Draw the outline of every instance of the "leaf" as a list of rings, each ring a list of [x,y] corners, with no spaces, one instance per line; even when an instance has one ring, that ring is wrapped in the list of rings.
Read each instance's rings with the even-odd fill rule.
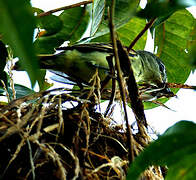
[[[108,7],[112,6],[111,5],[111,1],[110,0],[106,0],[105,9],[104,6],[104,1],[100,1],[102,0],[96,2],[101,4],[100,10],[99,8],[97,11],[96,7],[98,6],[93,6],[93,8],[96,8],[91,10],[96,12],[93,15],[99,17],[97,23],[95,21],[94,23],[96,27],[97,30],[95,34],[95,30],[94,28],[93,32],[89,38],[84,39],[84,41],[79,42],[81,43],[88,42],[92,40],[95,42],[96,41],[102,41],[102,39],[95,39],[103,36],[106,35],[103,39],[104,40],[104,38],[107,39],[107,42],[108,42],[110,32],[108,26],[109,21],[108,18]],[[128,23],[133,16],[139,4],[139,0],[117,0],[115,6],[115,13],[114,20],[115,28],[118,29],[124,25]],[[99,14],[100,12],[100,18],[99,16],[98,12]],[[101,22],[100,24],[100,20],[102,20]],[[104,12],[102,11],[105,10]],[[106,40],[104,41],[105,42],[106,42]],[[99,29],[98,27],[99,25]]]
[[[38,17],[38,26],[42,29],[46,30],[47,35],[46,33],[45,36],[51,35],[56,33],[60,31],[62,28],[63,23],[58,16],[53,15],[50,15],[46,16]]]
[[[187,79],[188,78],[191,71],[191,66],[189,65],[190,59],[189,61],[189,56],[190,54],[188,45],[191,39],[191,34],[194,27],[195,21],[194,17],[186,10],[181,10],[176,12],[169,18],[169,19],[157,27],[155,33],[155,47],[157,47],[158,48],[157,55],[162,60],[166,67],[168,82],[177,83],[181,83],[183,84]],[[145,104],[145,108],[152,108],[156,106],[156,105],[149,102]],[[167,99],[162,99],[164,100],[159,100],[163,103],[167,101]],[[178,89],[171,90],[175,93],[177,93]]]
[[[92,15],[91,19],[92,21],[90,29],[90,37],[94,36],[95,32],[96,33],[103,18],[105,7],[105,0],[94,0],[92,4],[90,5],[89,5],[91,9],[91,13]]]
[[[186,155],[183,159],[183,157],[174,165],[170,168],[166,178],[166,180],[179,180],[177,179],[186,180],[191,180],[195,179],[196,175],[196,161],[193,159],[196,159],[196,153],[190,155]]]
[[[54,53],[56,48],[58,47],[66,41],[70,41],[71,44],[74,43],[80,39],[86,30],[88,24],[89,18],[89,14],[86,9],[85,7],[78,7],[70,9],[69,9],[62,12],[58,17],[62,23],[62,25],[60,29],[56,29],[59,31],[55,33],[50,35],[48,34],[47,34],[36,39],[34,43],[36,50],[37,53],[44,54]],[[44,29],[45,27],[48,31],[48,27],[46,27],[46,24],[42,24]],[[49,29],[53,29],[53,26],[52,28]],[[42,18],[44,17],[39,17]],[[57,24],[57,19],[56,22]]]
[[[14,52],[19,58],[22,65],[27,71],[31,80],[32,86],[35,84],[36,80],[41,81],[40,77],[40,73],[38,67],[38,63],[35,57],[32,44],[33,38],[33,34],[35,25],[35,21],[31,9],[30,2],[25,0],[15,0],[13,4],[13,0],[1,0],[0,3],[0,23],[1,21],[0,30],[3,35],[3,40],[7,43],[13,48]]]
[[[190,50],[190,63],[194,70],[196,67],[196,19],[194,22],[194,28],[192,32],[191,33],[191,39],[188,45],[188,46]]]
[[[147,3],[146,7],[138,12],[137,15],[140,17],[146,18],[148,19],[157,17],[161,17],[170,15],[178,10],[183,9],[190,6],[194,6],[196,5],[196,1],[194,0],[186,1],[188,0],[176,0],[172,1],[164,0],[152,0],[148,3]]]
[[[138,6],[140,1],[138,0],[116,0],[115,7],[114,21],[116,28],[117,28],[125,24],[132,18],[135,13],[136,10]],[[108,5],[109,7],[111,6],[111,2],[110,0],[106,0],[106,6],[105,11],[103,24],[107,27],[108,27]]]
[[[188,0],[177,0],[173,1],[161,0],[152,0],[146,5],[145,9],[140,10],[137,14],[138,16],[143,18],[147,18],[148,20],[152,18],[156,18],[156,19],[153,25],[150,29],[152,37],[153,37],[153,32],[156,26],[157,26],[162,23],[169,18],[172,14],[178,10],[179,10],[183,9],[187,7],[196,5],[196,1],[194,0],[186,1]]]
[[[16,93],[16,98],[21,98],[21,97],[35,93],[35,91],[24,86],[19,84],[15,84],[14,86]],[[13,93],[11,88],[8,88],[8,92],[10,97],[13,97]]]
[[[168,129],[163,135],[159,137],[159,139],[150,144],[134,161],[131,165],[129,170],[128,173],[127,179],[135,180],[138,179],[139,175],[147,168],[152,165],[167,165],[169,168],[168,175],[170,172],[170,168],[171,170],[171,174],[174,169],[175,166],[175,171],[180,173],[182,168],[178,163],[181,163],[183,159],[184,160],[183,167],[184,167],[188,170],[186,174],[195,174],[195,168],[193,169],[190,168],[188,169],[185,167],[190,167],[190,164],[195,164],[195,160],[193,157],[191,160],[190,156],[195,157],[196,155],[196,143],[195,145],[196,139],[196,124],[192,122],[186,121],[180,121],[173,126]],[[177,173],[176,176],[172,176],[167,179],[171,180],[178,180],[179,178]],[[183,177],[181,176],[180,180]]]
[[[5,71],[4,70],[4,69],[6,65],[6,60],[8,56],[8,54],[7,49],[5,45],[1,40],[0,42],[0,79],[1,81],[2,79],[7,86],[7,76]],[[2,87],[2,83],[0,81],[0,87]]]
[[[122,43],[123,45],[127,46],[131,45],[130,44],[135,38],[138,34],[144,27],[146,23],[146,21],[142,19],[134,17],[129,22],[122,26],[117,30],[118,37]],[[146,43],[147,37],[147,33],[145,33],[136,44],[134,47],[135,50],[139,50],[144,49]],[[99,36],[97,33],[97,37],[91,41],[98,42],[110,42],[110,34],[108,31],[108,33],[103,35],[103,34],[100,33]]]
[[[6,64],[6,60],[8,56],[8,54],[7,49],[5,45],[1,40],[0,43],[0,71],[1,73],[4,69]]]
[[[172,15],[166,22],[157,28],[157,30],[155,36],[155,44],[158,48],[158,50],[157,54],[163,61],[166,67],[167,71],[168,81],[171,82],[180,83],[184,83],[187,79],[190,73],[191,68],[188,65],[188,53],[186,53],[186,49],[188,48],[188,43],[190,40],[190,34],[193,28],[193,27],[195,20],[191,14],[186,10],[181,10]]]

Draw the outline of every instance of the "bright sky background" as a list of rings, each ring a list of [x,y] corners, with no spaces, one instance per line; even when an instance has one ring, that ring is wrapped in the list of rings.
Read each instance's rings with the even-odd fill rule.
[[[163,133],[167,128],[175,123],[180,120],[190,120],[196,122],[196,91],[190,90],[180,90],[177,94],[178,98],[171,98],[165,105],[172,109],[173,111],[167,109],[162,107],[155,108],[151,110],[146,110],[145,112],[147,119],[148,123],[158,132]],[[46,11],[67,5],[68,4],[75,2],[79,2],[82,0],[66,0],[68,1],[62,0],[33,0],[31,1],[34,7],[40,8]],[[24,76],[24,73],[20,72],[20,73],[16,75],[15,71],[14,73],[15,79],[15,83],[24,84],[27,86],[31,86],[30,85],[28,78]],[[195,74],[191,73],[189,78],[186,83],[186,84],[191,85],[196,85],[196,72]],[[123,118],[119,116],[120,112],[120,108],[121,107],[117,106],[114,113],[114,117],[117,117],[116,120],[121,123]],[[153,43],[154,42],[150,42],[148,46],[147,45],[146,50],[151,51],[152,51]],[[129,111],[130,121],[133,122],[134,117],[129,108]],[[191,8],[191,12],[195,15],[196,15],[196,7],[192,7],[194,8]],[[103,112],[107,103],[107,102],[105,102],[102,108]]]

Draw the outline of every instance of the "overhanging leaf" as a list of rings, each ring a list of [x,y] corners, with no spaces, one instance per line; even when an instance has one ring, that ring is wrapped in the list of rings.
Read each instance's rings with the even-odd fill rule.
[[[92,16],[91,20],[92,20],[91,24],[90,33],[90,37],[94,36],[94,35],[97,31],[102,20],[104,14],[105,6],[105,0],[94,0],[92,4],[90,6],[89,4],[91,11]]]
[[[157,28],[155,35],[155,48],[157,45],[158,49],[157,55],[163,60],[167,70],[168,81],[171,82],[180,83],[184,83],[187,79],[190,73],[191,69],[189,65],[188,64],[188,60],[189,56],[187,52],[188,44],[190,40],[190,34],[192,31],[195,20],[191,14],[186,10],[181,10],[172,15],[168,20]]]
[[[85,7],[77,7],[75,8],[69,9],[64,11],[60,14],[59,18],[62,22],[62,26],[59,30],[59,31],[55,33],[50,35],[45,34],[47,35],[38,38],[34,43],[36,49],[36,53],[44,54],[54,53],[55,51],[54,49],[58,47],[66,41],[70,41],[71,44],[79,40],[82,36],[86,30],[88,24],[89,18],[89,14],[86,9]],[[45,27],[46,29],[46,25],[42,24],[44,29]]]
[[[157,140],[148,146],[134,161],[131,165],[131,166],[128,173],[127,179],[135,180],[138,179],[139,175],[148,167],[152,165],[167,165],[169,166],[169,170],[174,167],[179,168],[182,168],[178,166],[178,162],[184,159],[184,158],[188,159],[186,164],[183,165],[187,167],[188,167],[190,162],[195,162],[194,158],[192,160],[188,157],[191,155],[195,156],[196,144],[195,145],[196,137],[196,124],[192,122],[186,121],[182,121],[177,123],[173,126],[164,134]],[[193,172],[195,173],[195,169],[189,169],[190,173]],[[171,180],[176,180],[179,178],[175,178]],[[179,172],[180,169],[175,170]],[[170,131],[169,133],[167,132]]]
[[[148,3],[147,3],[146,7],[138,12],[137,14],[140,18],[141,17],[149,19],[151,18],[171,15],[173,13],[178,10],[183,9],[190,6],[194,6],[196,5],[196,1],[194,0],[186,1],[188,0],[176,0],[172,1],[164,0],[152,0]]]
[[[117,0],[115,6],[115,13],[114,20],[115,28],[118,29],[128,23],[133,16],[139,4],[139,0]],[[99,39],[94,40],[96,38],[102,37],[105,35],[107,36],[103,38],[108,38],[109,33],[108,22],[109,24],[108,14],[108,7],[112,6],[111,5],[111,1],[110,0],[106,0],[105,8],[102,6],[104,6],[103,2],[105,1],[100,1],[102,8],[99,9],[95,6],[92,7],[97,9],[94,10],[98,10],[97,11],[97,13],[101,13],[100,19],[101,17],[102,19],[101,24],[100,22],[101,18],[96,24],[96,29],[98,28],[97,32],[95,34],[95,29],[91,35],[91,37],[84,40],[85,42],[93,40],[94,41],[101,41],[102,39],[97,40]],[[103,13],[103,8],[105,9],[104,14]],[[97,26],[100,24],[99,29]],[[98,14],[97,15],[98,17]]]
[[[127,23],[120,27],[117,31],[118,37],[122,43],[123,45],[127,46],[131,45],[130,44],[135,38],[138,34],[144,27],[146,23],[147,22],[143,19],[138,18],[134,17]],[[110,39],[110,33],[108,32],[107,34],[97,33],[96,38],[91,41],[98,42],[111,42]],[[146,43],[147,37],[147,33],[145,33],[136,44],[134,47],[135,50],[140,50],[144,49]]]
[[[60,31],[62,28],[63,23],[58,16],[53,15],[50,15],[46,16],[38,17],[38,26],[42,29],[46,30],[46,32],[45,36],[51,35],[56,33]]]
[[[0,30],[3,35],[3,40],[10,45],[13,49],[16,56],[18,56],[22,65],[27,71],[31,80],[32,85],[32,87],[35,83],[37,79],[40,83],[42,81],[40,77],[40,73],[38,69],[38,64],[34,54],[32,43],[33,39],[33,34],[35,25],[35,21],[31,9],[30,2],[25,0],[15,0],[13,4],[13,0],[1,0],[0,3],[0,23],[1,21]]]
[[[178,161],[177,161],[175,165],[170,168],[166,177],[166,180],[179,180],[177,179],[186,180],[191,180],[195,179],[196,175],[196,161],[193,159],[196,159],[196,153],[188,155],[188,154],[184,157],[183,157]]]

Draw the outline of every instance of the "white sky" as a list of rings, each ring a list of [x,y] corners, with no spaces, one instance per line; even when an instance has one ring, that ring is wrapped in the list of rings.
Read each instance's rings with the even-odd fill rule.
[[[172,111],[162,107],[155,108],[151,110],[146,110],[145,112],[147,119],[148,123],[156,130],[161,133],[163,133],[167,128],[175,123],[180,120],[190,120],[196,122],[196,91],[190,90],[180,90],[177,94],[178,98],[171,98],[165,105],[175,111]],[[71,3],[75,2],[79,2],[82,0],[54,0],[33,0],[31,1],[34,7],[37,7],[42,9],[46,11],[52,9],[64,6]],[[24,76],[25,72],[14,72],[15,79],[15,83],[23,84],[26,86],[30,87],[30,84],[27,76]],[[189,78],[186,83],[187,84],[192,85],[196,85],[196,72],[195,74],[191,74]],[[120,117],[120,108],[118,105],[115,109],[114,116],[118,122],[122,122],[122,117]],[[129,114],[131,122],[133,122],[133,113],[132,115],[130,108],[129,110]],[[196,7],[192,8],[191,7],[191,12],[193,12],[195,16],[196,14]],[[151,45],[147,47],[147,50],[152,50],[152,43]],[[102,107],[102,111],[104,109],[107,103],[106,101]],[[23,77],[22,79],[19,77]]]

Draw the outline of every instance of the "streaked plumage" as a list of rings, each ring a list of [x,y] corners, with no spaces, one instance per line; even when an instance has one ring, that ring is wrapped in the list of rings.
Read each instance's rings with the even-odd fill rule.
[[[63,50],[57,54],[51,55],[40,55],[40,67],[44,69],[48,69],[62,72],[68,75],[70,79],[76,82],[87,84],[89,84],[89,81],[94,74],[98,67],[99,76],[102,82],[109,73],[109,69],[108,64],[106,57],[113,54],[113,47],[109,44],[94,43],[92,44],[86,44],[76,45],[65,47],[59,48],[56,50]],[[160,97],[171,93],[170,89],[166,88],[164,86],[167,81],[167,79],[165,67],[161,60],[153,54],[149,52],[140,50],[141,51],[130,51],[129,56],[136,81],[140,85],[145,84],[147,88],[140,91],[147,96],[142,98],[147,100],[151,99],[156,96]],[[110,82],[107,87],[111,86]],[[150,95],[149,97],[146,95]]]

